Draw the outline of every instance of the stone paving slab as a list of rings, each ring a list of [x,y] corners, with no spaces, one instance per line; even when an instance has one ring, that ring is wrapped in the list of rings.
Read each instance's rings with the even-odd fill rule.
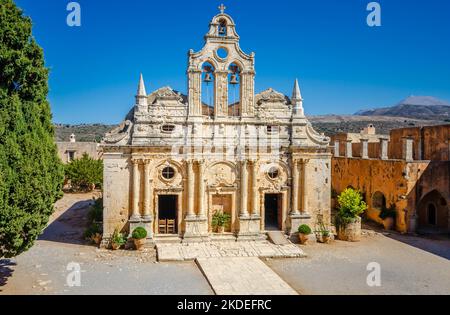
[[[247,242],[220,242],[198,243],[174,244],[156,244],[158,261],[193,261],[200,258],[240,257],[280,258],[299,258],[306,257],[305,253],[297,246],[293,244],[281,245],[276,245],[266,241],[251,241]]]
[[[298,295],[298,293],[294,290],[272,270],[258,258],[254,257],[223,257],[219,258],[198,258],[196,262],[210,284],[216,295]]]

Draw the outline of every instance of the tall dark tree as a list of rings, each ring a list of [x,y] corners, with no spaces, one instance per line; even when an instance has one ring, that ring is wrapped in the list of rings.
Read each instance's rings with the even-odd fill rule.
[[[0,257],[13,257],[29,249],[45,227],[52,212],[54,203],[61,194],[63,179],[63,168],[57,154],[54,138],[54,132],[50,107],[47,100],[48,88],[48,70],[44,64],[43,52],[32,36],[32,23],[15,4],[12,0],[0,0]]]

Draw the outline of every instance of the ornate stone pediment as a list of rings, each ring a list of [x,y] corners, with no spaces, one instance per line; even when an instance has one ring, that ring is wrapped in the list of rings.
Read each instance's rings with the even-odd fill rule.
[[[207,181],[209,186],[212,187],[224,186],[225,187],[234,185],[236,180],[236,174],[234,168],[228,164],[224,163],[219,163],[212,165],[209,169],[207,173]]]
[[[180,93],[176,93],[172,88],[168,87],[164,87],[157,90],[150,95],[149,98],[150,103],[153,104],[158,101],[169,101],[182,102],[183,98]]]
[[[285,105],[287,104],[286,96],[281,93],[278,92],[271,88],[268,89],[255,96],[256,102],[259,106],[260,105],[265,102],[270,103],[281,103]]]

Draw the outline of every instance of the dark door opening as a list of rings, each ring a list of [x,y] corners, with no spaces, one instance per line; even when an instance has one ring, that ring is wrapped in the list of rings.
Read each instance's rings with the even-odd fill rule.
[[[160,195],[158,198],[158,230],[159,234],[177,234],[177,210],[178,196],[174,195]]]
[[[272,230],[282,230],[281,207],[282,196],[279,194],[265,194],[265,230],[269,231]]]

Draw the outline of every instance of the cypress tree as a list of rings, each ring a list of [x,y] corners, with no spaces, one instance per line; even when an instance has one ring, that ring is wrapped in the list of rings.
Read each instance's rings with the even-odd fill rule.
[[[15,4],[12,0],[0,0],[0,257],[13,257],[29,249],[48,223],[49,216],[53,213],[53,204],[62,194],[63,168],[57,155],[50,106],[47,99],[48,89],[48,70],[45,66],[43,52],[32,36],[32,23]]]

